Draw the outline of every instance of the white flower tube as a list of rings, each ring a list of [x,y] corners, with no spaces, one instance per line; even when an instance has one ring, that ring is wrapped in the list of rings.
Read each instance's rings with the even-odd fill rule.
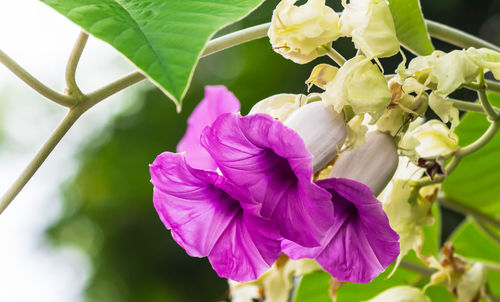
[[[346,137],[347,131],[343,114],[335,112],[330,106],[325,107],[322,102],[313,102],[300,108],[287,118],[284,124],[288,127],[296,131],[304,141],[307,148],[313,156],[313,167],[315,173],[327,165],[337,154],[337,150],[341,148]]]
[[[393,139],[390,135],[376,131],[366,134],[366,143],[359,147],[342,153],[335,162],[329,177],[353,179],[367,185],[372,191],[375,196],[381,193],[393,176],[397,168],[399,159],[398,158],[397,149]]]

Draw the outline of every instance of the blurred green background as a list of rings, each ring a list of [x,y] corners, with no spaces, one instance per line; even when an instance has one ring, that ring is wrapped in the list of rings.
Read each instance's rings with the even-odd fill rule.
[[[319,59],[307,65],[297,65],[273,52],[267,39],[261,39],[224,51],[201,60],[197,68],[181,114],[176,113],[174,105],[158,90],[152,88],[141,95],[103,130],[81,145],[79,156],[79,168],[74,177],[66,182],[62,190],[64,214],[46,231],[49,240],[56,246],[71,246],[82,250],[89,256],[92,267],[92,273],[85,291],[87,301],[214,301],[227,299],[227,286],[225,280],[217,277],[206,259],[191,258],[172,239],[170,234],[161,223],[152,205],[152,188],[148,166],[159,153],[166,151],[173,151],[185,131],[187,118],[195,106],[203,97],[203,86],[225,84],[241,101],[243,114],[247,113],[254,103],[268,96],[279,93],[301,93],[305,91],[304,82],[313,66],[328,59]],[[426,18],[446,23],[500,45],[500,0],[421,0]],[[269,21],[277,1],[267,1],[257,10],[244,20],[223,30],[220,34]],[[350,41],[342,38],[333,45],[348,58],[355,54]],[[462,217],[445,211],[444,233],[448,234]],[[399,63],[399,57],[382,61],[389,71]],[[340,0],[333,1],[327,0],[328,5],[340,10]],[[435,42],[437,48],[449,50],[450,46]]]

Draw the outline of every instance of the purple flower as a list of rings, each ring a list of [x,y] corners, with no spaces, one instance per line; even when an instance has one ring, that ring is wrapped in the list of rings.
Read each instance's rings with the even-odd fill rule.
[[[201,137],[201,143],[208,151],[225,177],[237,187],[246,188],[253,199],[257,202],[259,214],[276,222],[283,237],[305,246],[318,246],[325,233],[331,227],[333,216],[333,211],[330,194],[311,182],[312,174],[312,156],[297,133],[265,114],[257,114],[243,117],[237,114],[224,114],[217,119],[212,126],[205,128]]]
[[[221,114],[225,113],[240,112],[240,104],[236,97],[224,86],[205,86],[205,98],[199,103],[191,115],[188,120],[188,127],[186,133],[177,146],[177,152],[186,152],[186,159],[189,164],[196,168],[214,171],[218,168],[215,163],[205,149],[200,146],[200,136],[204,128],[214,122]]]
[[[374,197],[369,188],[361,183],[352,180],[340,178],[325,179],[316,183],[331,193],[334,210],[334,216],[330,222],[331,226],[326,236],[319,247],[307,248],[287,240],[283,241],[282,246],[283,252],[293,259],[310,258],[315,258],[320,265],[335,278],[340,281],[346,281],[362,283],[368,283],[383,271],[399,254],[398,234],[390,228],[389,222],[380,202]]]
[[[241,282],[255,280],[271,266],[279,256],[282,250],[294,259],[305,258],[314,258],[339,281],[368,282],[386,268],[399,254],[398,235],[390,228],[387,217],[368,187],[358,182],[345,179],[331,179],[312,183],[312,155],[307,149],[302,138],[293,130],[263,113],[243,117],[232,112],[239,110],[239,104],[235,97],[223,87],[206,87],[206,97],[190,116],[188,131],[178,147],[178,151],[185,151],[186,155],[166,152],[158,156],[150,168],[154,190],[154,205],[163,223],[171,232],[175,241],[193,257],[207,257],[215,270],[220,276]],[[218,168],[221,174],[214,172]]]
[[[242,282],[256,279],[269,268],[280,255],[280,233],[270,220],[253,215],[248,209],[254,205],[247,197],[249,193],[244,189],[232,186],[221,176],[214,172],[195,169],[187,164],[183,155],[165,152],[158,156],[150,167],[154,189],[154,205],[163,223],[171,232],[175,241],[190,255],[196,257],[207,257],[215,271],[222,277]]]

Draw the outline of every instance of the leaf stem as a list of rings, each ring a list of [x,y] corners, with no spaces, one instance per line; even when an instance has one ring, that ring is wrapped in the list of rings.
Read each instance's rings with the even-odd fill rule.
[[[485,114],[487,114],[486,113],[483,107],[480,103],[463,101],[450,98],[450,99],[453,103],[452,102],[453,107],[463,111],[480,113]],[[494,107],[492,107],[496,114],[500,114],[500,108]]]
[[[475,112],[485,114],[484,108],[483,108],[481,104],[453,99],[449,98],[452,102],[453,107],[454,107],[462,111],[473,112]]]
[[[88,108],[92,107],[99,102],[120,91],[141,81],[147,78],[142,74],[141,72],[135,71],[95,91],[85,96],[85,101],[81,104]]]
[[[446,175],[451,173],[457,166],[463,157],[464,157],[479,150],[491,141],[497,132],[500,127],[500,118],[497,118],[489,127],[483,135],[479,139],[472,143],[464,147],[458,149],[455,153],[453,158],[450,163],[446,167]],[[416,187],[421,187],[433,184],[440,183],[445,180],[445,176],[441,176],[431,179],[428,176],[412,182],[412,185]]]
[[[82,31],[78,37],[69,58],[66,68],[65,78],[67,87],[66,91],[69,96],[72,96],[76,99],[80,99],[83,95],[76,82],[76,72],[77,66],[85,46],[89,36],[87,33]]]
[[[455,156],[463,157],[477,151],[483,147],[488,143],[490,142],[497,132],[500,126],[500,120],[497,119],[492,123],[486,131],[479,139],[472,143],[471,144],[459,149],[455,154]]]
[[[214,39],[209,41],[206,46],[201,55],[201,57],[204,57],[222,50],[232,47],[257,39],[267,36],[267,32],[270,26],[270,22],[254,26],[240,30],[234,32]]]
[[[479,38],[457,29],[437,22],[425,19],[425,22],[427,26],[429,34],[433,37],[438,39],[463,48],[475,47],[476,48],[488,48],[500,52],[500,47]]]
[[[492,240],[500,247],[500,238],[496,233],[491,230],[490,231],[490,226],[482,220],[475,217],[472,217],[482,231]]]
[[[499,229],[500,229],[500,220],[495,219],[495,218],[481,212],[476,209],[464,204],[454,200],[447,198],[443,196],[436,198],[440,205],[456,212],[469,216],[473,217],[477,219],[485,222]]]
[[[66,116],[47,140],[42,147],[21,174],[0,199],[0,214],[1,214],[31,178],[62,138],[76,121],[76,120],[85,112],[76,108],[69,110]]]
[[[34,77],[28,72],[24,69],[6,54],[0,50],[0,63],[4,64],[7,68],[23,81],[29,86],[43,96],[48,99],[60,105],[65,107],[69,107],[73,106],[76,102],[72,97],[65,95],[59,93],[49,88],[42,83]]]
[[[66,116],[45,143],[21,174],[0,199],[0,215],[33,176],[66,133],[82,114],[95,105],[106,98],[144,79],[144,76],[138,72],[134,72],[109,84],[104,87],[93,92],[88,95],[83,95],[80,103],[71,108]]]
[[[499,93],[500,93],[500,83],[495,81],[490,80],[486,80],[486,90],[489,91],[493,91]]]
[[[493,122],[498,119],[499,116],[495,109],[492,106],[487,97],[486,92],[486,87],[484,75],[483,71],[481,69],[479,76],[479,88],[477,92],[480,102],[488,116],[489,119]]]
[[[425,277],[429,277],[437,270],[420,265],[404,260],[401,260],[400,265],[400,267],[413,271]]]

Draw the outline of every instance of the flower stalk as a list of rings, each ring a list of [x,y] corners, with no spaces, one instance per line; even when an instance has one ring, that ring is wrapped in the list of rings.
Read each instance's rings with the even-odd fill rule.
[[[338,52],[334,49],[335,48],[323,46],[329,57],[336,63],[341,67],[347,60]]]

